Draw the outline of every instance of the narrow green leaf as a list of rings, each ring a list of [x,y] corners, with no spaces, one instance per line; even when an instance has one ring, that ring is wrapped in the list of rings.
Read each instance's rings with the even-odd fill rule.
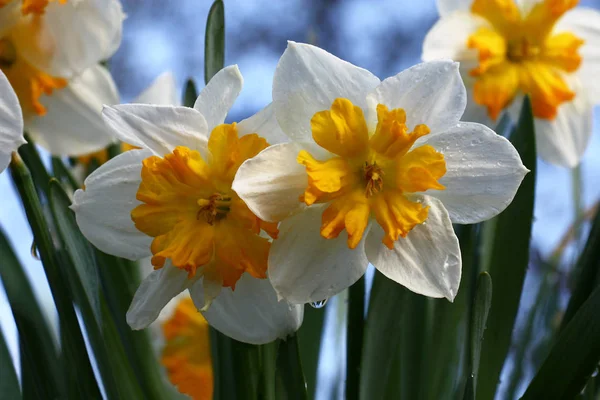
[[[600,268],[600,207],[593,221],[591,229],[584,249],[577,262],[574,270],[578,275],[575,287],[572,293],[566,310],[561,323],[561,331],[567,325],[581,306],[589,296],[597,284]]]
[[[188,79],[185,85],[183,98],[182,101],[183,106],[188,107],[193,107],[198,96],[198,94],[195,83],[194,82],[192,78]]]
[[[25,135],[26,141],[28,142],[19,147],[18,152],[27,166],[37,190],[44,194],[47,194],[50,177],[45,167],[32,139],[26,134]]]
[[[594,371],[600,361],[600,315],[600,287],[597,287],[575,314],[571,320],[560,333],[550,353],[528,387],[522,399],[572,399],[581,392],[590,376]]]
[[[62,160],[58,157],[53,156],[51,160],[52,164],[52,168],[54,176],[64,185],[68,186],[71,192],[73,192],[81,187],[81,186],[76,180],[64,164]]]
[[[215,0],[210,9],[207,20],[205,39],[205,83],[208,83],[213,76],[224,67],[225,45],[225,32],[224,5],[222,0]]]
[[[18,400],[22,398],[19,383],[11,356],[1,329],[0,331],[0,392],[5,398]]]
[[[349,288],[349,292],[347,325],[346,370],[345,394],[347,400],[358,400],[360,391],[360,375],[363,339],[365,295],[365,280],[363,276]]]
[[[99,280],[96,262],[93,251],[89,243],[79,231],[73,212],[69,208],[71,201],[57,180],[53,178],[50,182],[49,187],[49,200],[55,223],[69,257],[74,270],[67,270],[67,276],[73,285],[81,285],[82,293],[83,297],[79,299],[75,293],[74,297],[78,305],[83,308],[88,306],[81,303],[88,303],[98,326],[103,322],[100,313],[99,290]]]
[[[177,396],[177,391],[170,383],[166,382],[149,336],[149,330],[134,331],[128,326],[125,316],[135,292],[140,284],[139,268],[136,263],[109,255],[96,250],[95,252],[98,263],[98,269],[103,293],[110,315],[110,319],[119,337],[126,359],[134,373],[134,377],[148,398],[163,399]]]
[[[474,394],[476,390],[482,344],[484,339],[484,333],[492,300],[492,280],[490,276],[487,272],[482,272],[478,277],[473,304],[473,311],[471,315],[469,339],[470,339],[470,379],[472,387],[465,390]]]
[[[121,344],[119,340],[108,341],[104,334],[107,329],[110,334],[117,329],[110,327],[113,322],[104,318],[107,314],[102,315],[101,304],[104,300],[100,293],[100,287],[97,264],[94,252],[90,244],[83,236],[79,230],[73,213],[69,208],[70,200],[56,179],[50,181],[49,192],[50,205],[59,236],[66,250],[65,263],[65,271],[71,292],[80,309],[103,383],[109,397],[118,396],[125,398],[131,398],[139,392],[138,382],[128,379],[129,375],[134,376],[132,372],[122,372],[130,367],[128,360],[124,355],[124,350],[120,349]],[[149,390],[145,395],[146,398],[152,398]]]
[[[81,330],[72,303],[63,272],[59,267],[59,255],[54,246],[49,227],[45,220],[41,205],[28,170],[19,157],[14,155],[10,165],[11,176],[19,192],[34,238],[59,316],[62,350],[61,358],[65,363],[64,368],[61,372],[68,383],[66,387],[70,390],[76,390],[79,395],[95,398],[100,394],[89,359]]]
[[[28,373],[22,379],[31,383],[27,389],[34,397],[43,398],[56,398],[61,391],[62,383],[57,350],[52,333],[44,315],[37,302],[32,289],[23,269],[12,249],[2,230],[0,228],[0,274],[18,331],[21,351],[21,370]],[[10,375],[11,371],[7,369],[5,374]],[[3,377],[0,381],[2,387]],[[7,385],[11,382],[7,380]]]
[[[257,400],[259,392],[260,372],[261,374],[260,363],[260,346],[253,345],[233,340],[231,341],[232,351],[231,349],[232,363],[234,368],[235,384],[238,399]]]
[[[277,363],[277,369],[282,381],[282,388],[285,394],[285,398],[289,400],[307,400],[308,397],[306,387],[306,383],[302,367],[299,348],[296,334],[292,334],[280,342]]]
[[[365,400],[386,398],[387,386],[392,379],[397,381],[397,376],[392,377],[392,367],[397,358],[396,356],[400,348],[403,318],[405,311],[405,301],[408,295],[408,291],[400,285],[383,276],[380,272],[376,271],[371,291],[369,306],[365,328],[362,361],[360,392],[360,399]]]
[[[462,258],[462,279],[457,295],[452,303],[444,299],[433,299],[432,322],[428,369],[428,383],[424,388],[426,392],[425,399],[436,400],[446,397],[450,393],[463,394],[464,374],[467,356],[468,346],[465,340],[468,333],[468,326],[472,300],[478,273],[476,252],[479,225],[465,225],[455,227],[459,239]]]
[[[260,380],[259,394],[258,398],[264,400],[278,400],[276,393],[276,368],[277,356],[279,344],[279,339],[270,343],[266,344],[260,346],[261,371]]]
[[[297,333],[299,344],[302,349],[300,356],[306,378],[309,398],[314,399],[316,395],[317,378],[320,352],[325,312],[325,308],[314,308],[306,304],[304,311],[304,319],[302,325]]]
[[[234,363],[232,339],[210,327],[211,352],[213,365],[213,372],[215,379],[215,388],[214,400],[238,400],[236,388],[236,378],[233,372],[235,368]],[[242,397],[240,400],[246,398]]]
[[[525,177],[511,204],[495,219],[484,224],[483,246],[488,251],[483,256],[484,269],[488,271],[494,281],[494,297],[492,301],[485,340],[481,352],[480,372],[477,385],[477,397],[481,399],[490,399],[494,397],[502,368],[510,346],[512,332],[518,309],[529,258],[529,247],[533,214],[536,159],[533,117],[530,100],[525,98],[518,123],[510,138],[513,144],[519,153],[524,164],[531,171]]]

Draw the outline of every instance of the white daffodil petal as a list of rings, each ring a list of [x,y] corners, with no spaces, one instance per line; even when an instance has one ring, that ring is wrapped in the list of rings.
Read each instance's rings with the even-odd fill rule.
[[[51,75],[67,78],[71,78],[88,68],[110,57],[120,45],[123,21],[125,17],[119,0],[80,0],[63,2],[50,2],[46,8],[43,20],[31,19],[31,26],[24,25],[15,30],[12,36],[17,43],[21,55],[38,68]],[[32,30],[38,34],[33,36]]]
[[[243,78],[237,65],[233,65],[224,68],[215,74],[200,93],[193,107],[202,114],[206,120],[210,132],[213,129],[224,122],[228,112],[234,103],[242,89],[243,83]]]
[[[276,294],[268,279],[256,279],[245,272],[236,284],[235,290],[228,288],[222,288],[220,293],[213,301],[208,310],[201,312],[209,324],[225,335],[242,342],[253,344],[265,344],[286,336],[298,330],[303,320],[304,305],[293,305],[284,300],[278,301]],[[190,288],[190,293],[196,307],[200,308],[204,301],[204,296],[202,282],[198,282]]]
[[[82,74],[71,80],[66,88],[54,91],[51,96],[42,96],[41,101],[47,110],[47,114],[43,116],[34,116],[26,120],[26,128],[37,143],[55,155],[67,155],[76,156],[97,151],[105,147],[114,141],[114,136],[104,123],[101,115],[101,111],[104,104],[119,104],[119,97],[117,89],[109,72],[99,64],[86,70]]]
[[[592,103],[596,104],[600,103],[600,82],[598,79],[598,72],[600,69],[600,12],[591,8],[577,7],[564,15],[557,23],[555,27],[555,32],[571,32],[584,40],[584,44],[579,51],[582,57],[582,62],[580,67],[576,72],[581,81],[585,83],[585,88]]]
[[[452,13],[456,11],[468,11],[471,7],[474,0],[436,0],[437,8],[440,16],[445,17]]]
[[[316,112],[330,109],[334,98],[346,98],[366,110],[366,95],[379,84],[379,79],[368,71],[350,64],[319,48],[311,45],[288,42],[288,46],[277,65],[273,82],[273,100],[277,119],[283,131],[291,138],[298,141],[311,141],[312,137],[310,121]]]
[[[441,200],[448,212],[453,223],[468,224],[480,222],[493,217],[505,209],[511,202],[523,178],[528,171],[524,166],[517,151],[510,142],[482,124],[462,122],[443,132],[427,135],[417,142],[415,146],[426,144],[430,145],[443,154],[446,162],[447,173],[438,181],[447,188],[443,190],[430,190],[425,193]]]
[[[297,162],[298,153],[302,150],[306,150],[314,154],[320,154],[323,150],[314,144],[290,143],[284,143],[268,147],[256,156],[245,161],[239,168],[233,181],[232,188],[248,206],[253,213],[263,220],[273,222],[282,220],[304,209],[306,205],[298,199],[308,187],[308,177],[305,167]]]
[[[482,26],[489,25],[485,20],[467,11],[458,11],[443,17],[435,24],[427,34],[424,40],[422,57],[423,61],[429,61],[443,59],[452,59],[461,63],[461,68],[468,70],[475,67],[478,62],[478,54],[477,50],[469,49],[467,45],[469,37]]]
[[[26,142],[23,136],[23,120],[21,108],[17,97],[10,84],[4,74],[0,70],[0,173],[8,166],[12,152],[17,150],[19,146]]]
[[[368,263],[364,249],[364,237],[355,249],[349,249],[345,232],[335,239],[325,239],[320,235],[321,217],[324,207],[312,206],[301,213],[284,220],[279,227],[279,238],[273,242],[270,252],[268,275],[279,297],[296,304],[320,301],[328,298],[340,292],[354,283],[365,273]],[[369,228],[365,232],[366,237]]]
[[[382,273],[390,279],[404,286],[415,293],[437,298],[444,297],[453,302],[459,287],[461,276],[461,256],[458,239],[454,233],[451,221],[445,208],[439,200],[425,197],[425,203],[430,206],[427,220],[411,230],[405,238],[400,238],[395,242],[393,250],[388,249],[382,242],[384,230],[375,223],[367,237],[365,248],[368,260]]]
[[[151,255],[150,246],[152,238],[137,230],[131,218],[131,212],[137,205],[142,204],[135,198],[141,179],[142,161],[153,154],[147,150],[132,150],[121,154],[104,164],[92,173],[85,181],[85,190],[77,190],[74,195],[72,209],[75,213],[78,226],[87,239],[103,252],[133,260],[140,259]]]
[[[247,134],[256,133],[266,139],[269,144],[272,145],[289,141],[289,139],[281,129],[275,116],[273,103],[271,103],[263,109],[249,118],[243,120],[237,124],[238,133],[240,137]]]
[[[561,104],[558,108],[558,113],[555,119],[551,121],[543,119],[535,118],[535,128],[537,152],[542,159],[550,163],[571,168],[579,164],[592,136],[593,107],[587,97],[585,92],[577,82],[575,88],[576,95],[573,101]]]
[[[159,105],[129,104],[111,107],[107,106],[103,109],[102,114],[107,125],[112,129],[119,140],[137,147],[146,148],[161,157],[171,152],[176,146],[185,146],[191,149],[200,151],[204,156],[207,148],[208,140],[206,120],[198,111],[191,108]]]
[[[161,311],[172,298],[176,296],[195,282],[187,278],[189,273],[185,270],[173,267],[169,261],[163,267],[158,270],[154,271],[143,280],[136,292],[126,315],[126,320],[129,326],[135,330],[144,329],[157,318]]]
[[[137,97],[131,102],[133,103],[180,106],[180,100],[174,76],[171,72],[165,72],[160,75]]]
[[[433,132],[440,131],[459,121],[465,109],[467,99],[466,90],[459,72],[459,64],[448,60],[437,60],[416,65],[392,77],[385,79],[368,97],[369,107],[372,113],[378,104],[384,104],[390,109],[402,108],[406,113],[407,125],[411,128],[418,124],[426,124]]]

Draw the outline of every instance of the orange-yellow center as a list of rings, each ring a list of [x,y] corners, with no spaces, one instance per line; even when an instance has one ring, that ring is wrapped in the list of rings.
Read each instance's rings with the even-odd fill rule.
[[[14,21],[8,21],[10,26],[3,30],[0,40],[0,68],[6,76],[17,95],[25,117],[37,115],[42,116],[46,114],[47,109],[40,101],[41,95],[51,95],[54,90],[65,88],[68,83],[66,79],[51,75],[38,68],[38,60],[33,65],[31,61],[31,54],[37,54],[33,59],[40,60],[50,57],[53,52],[48,41],[44,40],[47,36],[45,31],[44,14],[48,2],[56,0],[23,0],[21,4],[21,13],[10,14]],[[12,1],[0,0],[0,9],[8,5]],[[58,0],[59,4],[66,4],[66,0]],[[60,45],[53,42],[52,46]]]
[[[161,363],[166,369],[169,379],[173,385],[177,386],[180,392],[188,395],[194,400],[211,400],[213,396],[213,374],[208,323],[197,310],[191,298],[184,298],[178,304],[172,317],[163,324],[163,331],[166,342],[162,352]]]
[[[523,16],[514,0],[474,0],[470,11],[484,18],[489,22],[489,26],[480,28],[469,37],[467,46],[478,51],[479,65],[470,71],[471,76],[476,78],[474,89],[474,100],[487,108],[488,115],[495,120],[504,108],[510,104],[518,93],[528,94],[531,98],[534,115],[539,118],[554,119],[557,114],[557,108],[564,102],[571,101],[575,95],[565,80],[564,75],[578,70],[582,59],[578,52],[584,41],[571,33],[553,33],[554,25],[564,13],[577,5],[578,0],[545,0],[535,4],[527,14]]]
[[[353,105],[349,99],[339,98],[333,101],[331,109],[316,113],[311,120],[313,138],[318,145],[334,155],[326,160],[318,160],[305,150],[299,153],[297,161],[305,166],[308,176],[308,186],[300,199],[308,205],[319,203],[329,203],[322,216],[321,235],[326,238],[335,238],[345,229],[348,235],[348,246],[353,249],[358,245],[372,215],[386,233],[383,242],[389,248],[393,248],[393,244],[400,236],[405,237],[416,225],[424,222],[428,215],[428,207],[421,204],[418,193],[431,189],[442,190],[446,188],[437,181],[447,172],[444,156],[429,145],[414,146],[417,139],[430,133],[429,128],[425,124],[416,125],[411,132],[406,124],[406,113],[401,108],[390,110],[380,103],[377,107],[378,123],[371,135],[361,108]]]
[[[57,2],[61,4],[66,4],[68,0],[21,0],[21,11],[22,15],[27,15],[32,14],[36,15],[44,14],[46,8],[50,2]],[[10,3],[14,3],[15,0],[0,0],[0,8],[4,7]]]
[[[254,133],[238,138],[236,123],[219,125],[212,131],[208,144],[208,154],[204,156],[195,150],[180,146],[164,157],[152,156],[144,160],[141,175],[142,180],[136,198],[143,203],[130,213],[137,229],[154,238],[151,245],[152,263],[156,269],[163,267],[168,258],[175,267],[186,270],[190,279],[200,272],[205,280],[222,286],[234,288],[237,281],[245,271],[257,278],[266,278],[267,260],[270,244],[269,240],[260,236],[261,229],[275,239],[278,232],[276,224],[264,222],[254,215],[231,188],[235,173],[244,160],[254,156],[269,145],[267,141]]]

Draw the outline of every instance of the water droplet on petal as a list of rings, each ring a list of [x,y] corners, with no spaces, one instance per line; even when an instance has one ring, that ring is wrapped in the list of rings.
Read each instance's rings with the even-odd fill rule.
[[[324,307],[328,300],[329,299],[325,299],[318,301],[309,303],[312,307],[316,309],[320,309],[320,308]]]

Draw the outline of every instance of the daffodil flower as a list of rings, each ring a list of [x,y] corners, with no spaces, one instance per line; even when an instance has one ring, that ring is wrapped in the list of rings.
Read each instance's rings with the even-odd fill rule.
[[[114,137],[105,129],[100,113],[103,104],[119,103],[116,88],[109,73],[97,63],[110,57],[119,47],[124,16],[119,0],[5,0],[0,2],[0,19],[2,26],[0,33],[0,68],[7,77],[18,96],[25,122],[25,128],[36,142],[54,154],[78,155],[95,151],[110,144]]]
[[[509,204],[527,171],[514,147],[505,139],[482,124],[459,122],[465,108],[466,95],[456,62],[442,61],[420,64],[381,82],[371,73],[341,60],[321,49],[309,45],[290,43],[277,66],[273,84],[273,106],[280,128],[294,141],[272,146],[242,164],[235,177],[233,188],[259,218],[266,221],[281,221],[279,237],[273,242],[269,259],[269,277],[278,295],[294,303],[314,302],[333,296],[359,279],[370,263],[389,278],[420,294],[454,300],[461,278],[461,253],[451,223],[474,223],[494,217]]]
[[[162,325],[165,342],[161,357],[161,363],[165,368],[170,381],[173,385],[177,386],[180,392],[188,395],[194,400],[211,400],[213,396],[213,390],[214,386],[209,331],[207,322],[197,310],[191,298],[186,297],[179,300],[171,316]]]
[[[496,123],[502,112],[506,111],[515,120],[524,94],[530,96],[535,118],[535,129],[538,153],[544,160],[557,165],[572,167],[578,164],[589,142],[592,132],[592,106],[600,101],[600,85],[596,76],[600,66],[597,55],[600,51],[600,14],[595,10],[577,7],[578,0],[438,0],[438,7],[441,17],[428,34],[423,45],[423,60],[428,61],[440,58],[450,58],[460,62],[462,74],[468,88],[469,105],[463,120],[484,122],[489,125]]]
[[[214,76],[200,94],[193,108],[135,104],[106,107],[102,113],[107,124],[121,141],[141,148],[121,154],[100,167],[85,180],[85,189],[75,192],[72,207],[81,230],[94,245],[104,252],[134,260],[150,256],[155,269],[141,284],[135,295],[127,315],[127,321],[133,329],[142,329],[155,320],[161,310],[174,296],[187,289],[195,303],[212,326],[234,339],[250,343],[265,343],[294,332],[302,323],[303,307],[279,301],[266,275],[270,237],[277,237],[277,224],[264,222],[255,216],[230,187],[236,171],[243,161],[284,137],[272,116],[272,106],[239,123],[223,124],[227,113],[241,90],[242,78],[236,65],[224,69]]]
[[[18,149],[19,146],[25,143],[23,135],[23,120],[20,106],[16,95],[4,74],[0,71],[0,173],[6,169],[10,162],[11,154]]]

